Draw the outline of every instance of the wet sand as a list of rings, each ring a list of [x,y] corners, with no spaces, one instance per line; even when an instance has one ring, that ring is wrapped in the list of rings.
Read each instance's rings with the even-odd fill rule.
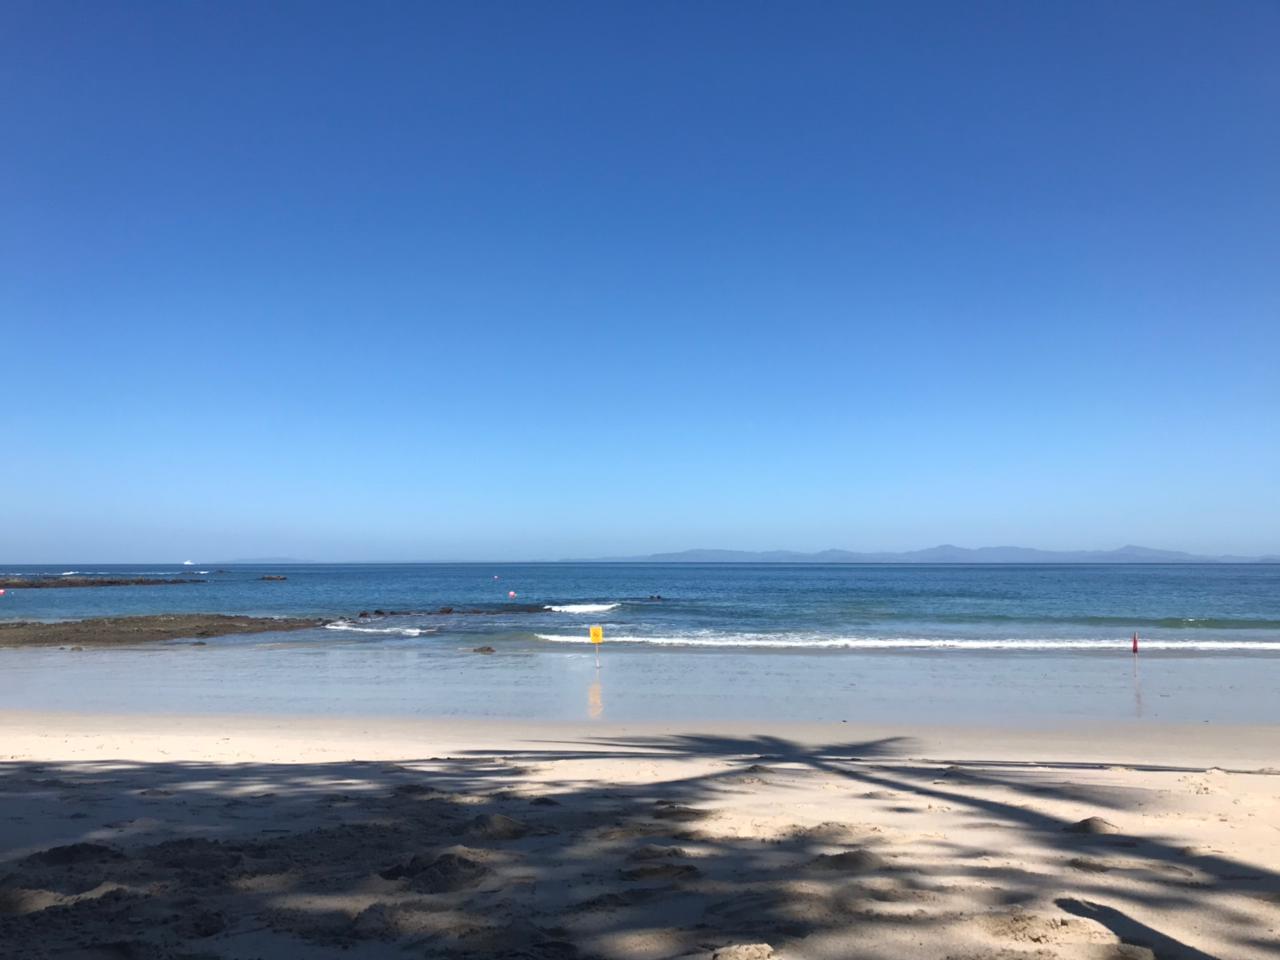
[[[279,618],[199,614],[132,616],[57,622],[0,622],[0,647],[46,646],[122,646],[180,639],[197,639],[256,633],[290,631],[321,626],[326,621],[314,618]]]
[[[977,960],[1247,960],[1280,956],[1280,760],[1276,727],[1146,725],[1123,730],[1078,727],[1055,731],[753,723],[690,726],[457,720],[141,717],[11,712],[0,715],[0,939],[13,957],[304,957],[754,958]]]

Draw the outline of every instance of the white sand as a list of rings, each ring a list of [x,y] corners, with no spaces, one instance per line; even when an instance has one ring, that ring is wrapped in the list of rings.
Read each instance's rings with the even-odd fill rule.
[[[769,944],[778,957],[986,960],[1159,957],[1231,960],[1280,956],[1280,733],[1276,728],[1134,726],[1062,733],[776,725],[672,730],[661,726],[334,719],[126,717],[0,712],[0,956],[17,958],[501,956],[535,958],[734,956],[731,945]],[[1092,816],[1108,821],[1097,834],[1063,829]],[[735,951],[740,960],[771,955],[762,947]]]

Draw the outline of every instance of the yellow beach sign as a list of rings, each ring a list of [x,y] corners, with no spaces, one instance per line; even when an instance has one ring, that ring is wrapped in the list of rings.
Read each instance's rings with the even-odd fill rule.
[[[603,628],[599,625],[594,625],[589,627],[590,635],[590,642],[594,644],[599,644],[603,643]]]

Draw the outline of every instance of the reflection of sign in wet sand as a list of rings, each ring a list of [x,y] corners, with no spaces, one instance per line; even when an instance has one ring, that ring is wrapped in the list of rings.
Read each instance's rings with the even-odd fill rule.
[[[602,687],[598,674],[593,683],[589,686],[588,693],[588,714],[590,719],[599,719],[602,715],[604,709],[602,695]]]

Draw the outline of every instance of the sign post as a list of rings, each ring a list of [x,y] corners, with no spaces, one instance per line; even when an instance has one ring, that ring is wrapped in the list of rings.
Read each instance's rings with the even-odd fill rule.
[[[596,656],[596,666],[598,670],[600,666],[600,655],[599,657],[600,647],[603,642],[603,628],[599,625],[592,625],[589,629],[590,642],[594,645]]]

